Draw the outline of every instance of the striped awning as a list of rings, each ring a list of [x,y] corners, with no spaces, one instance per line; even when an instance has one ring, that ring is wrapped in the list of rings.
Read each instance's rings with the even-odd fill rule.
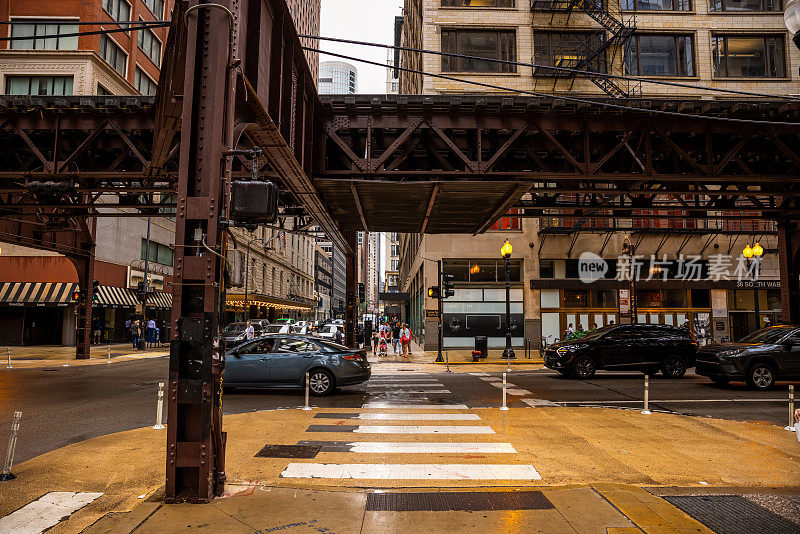
[[[78,289],[78,283],[56,282],[0,282],[0,305],[19,306],[66,306],[74,302],[72,293]]]
[[[138,302],[135,291],[130,289],[112,286],[98,286],[92,306],[99,307],[126,308],[135,308]]]
[[[147,304],[148,308],[163,309],[172,309],[172,295],[168,293],[160,291],[155,291],[148,294],[147,300]]]

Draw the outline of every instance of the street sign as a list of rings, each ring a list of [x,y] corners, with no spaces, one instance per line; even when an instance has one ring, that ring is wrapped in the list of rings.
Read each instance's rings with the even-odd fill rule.
[[[630,289],[618,289],[619,301],[619,314],[624,315],[629,314],[631,310],[630,307]]]
[[[438,310],[425,310],[425,317],[428,318],[434,318],[438,319],[439,317]]]

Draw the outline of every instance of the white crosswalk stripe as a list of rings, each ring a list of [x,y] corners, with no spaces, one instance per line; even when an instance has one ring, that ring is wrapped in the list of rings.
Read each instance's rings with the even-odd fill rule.
[[[280,476],[284,478],[306,478],[396,480],[541,480],[541,477],[534,467],[529,465],[479,464],[332,464],[310,463],[290,463]]]
[[[355,442],[347,444],[351,447],[351,452],[362,453],[397,453],[412,454],[421,453],[436,454],[459,453],[463,454],[492,453],[513,454],[518,453],[510,443],[480,443],[438,442]]]
[[[393,426],[371,425],[359,425],[352,431],[356,433],[377,434],[491,434],[495,433],[491,427],[487,426],[464,426],[446,425],[442,426],[424,425],[401,425]]]
[[[470,408],[463,404],[400,404],[389,402],[368,402],[363,404],[362,408],[373,409],[399,409],[422,410],[466,410]]]
[[[101,497],[104,493],[78,492],[49,492],[12,513],[0,519],[0,532],[4,533],[25,534],[39,534],[49,529],[73,513]]]
[[[397,413],[361,413],[352,419],[367,420],[435,420],[439,421],[446,420],[457,420],[462,421],[473,420],[481,420],[477,414],[466,414],[462,413],[450,414],[435,413],[429,414]]]

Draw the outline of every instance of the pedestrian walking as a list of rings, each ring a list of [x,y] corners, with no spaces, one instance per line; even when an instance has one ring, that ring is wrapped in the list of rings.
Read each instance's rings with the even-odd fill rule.
[[[254,328],[252,324],[248,321],[247,324],[245,331],[245,336],[248,341],[254,339]]]
[[[131,324],[130,330],[131,340],[134,349],[138,348],[140,337],[140,326],[138,320],[134,320]]]
[[[145,339],[146,343],[146,347],[151,347],[155,344],[155,340],[154,336],[155,334],[156,324],[155,320],[151,318],[146,324],[146,337]]]
[[[372,337],[371,342],[372,346],[372,350],[373,354],[376,354],[378,349],[379,339],[379,334],[377,330],[372,332]]]
[[[400,332],[401,328],[399,322],[395,322],[392,328],[392,333],[393,349],[394,355],[397,355],[400,350]]]
[[[130,332],[132,320],[129,318],[125,321],[124,326],[124,330],[126,338],[130,343],[131,340],[131,334]]]
[[[101,335],[103,327],[103,323],[100,317],[96,316],[92,323],[92,338],[94,344],[99,344],[101,339]]]
[[[410,355],[410,350],[409,348],[412,338],[410,330],[407,324],[405,324],[401,330],[400,337],[401,335],[402,355],[406,356]]]

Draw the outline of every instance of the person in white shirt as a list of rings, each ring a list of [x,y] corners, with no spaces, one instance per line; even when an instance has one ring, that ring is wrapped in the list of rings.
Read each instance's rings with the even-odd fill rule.
[[[155,334],[156,324],[155,320],[151,318],[146,324],[146,344],[152,347],[155,342]]]
[[[254,328],[250,322],[248,320],[247,325],[247,326],[245,330],[245,334],[246,338],[248,341],[254,339]]]

